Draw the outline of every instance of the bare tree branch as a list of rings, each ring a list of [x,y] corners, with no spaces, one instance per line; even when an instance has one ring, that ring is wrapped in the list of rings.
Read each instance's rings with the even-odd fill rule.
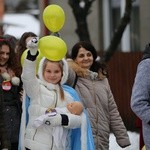
[[[83,40],[91,42],[89,41],[91,41],[90,38],[88,27],[87,20],[87,16],[90,14],[91,10],[90,10],[92,3],[96,0],[69,0],[68,2],[71,7],[72,7],[73,13],[75,17],[77,25],[76,33],[77,33],[80,40],[81,41]]]
[[[131,17],[130,19],[132,7],[132,0],[126,0],[126,4],[124,16],[121,18],[120,23],[115,32],[112,39],[110,44],[108,48],[101,58],[101,61],[106,62],[108,62],[112,56],[115,52],[120,42],[124,31],[126,27],[130,21]]]
[[[77,25],[76,33],[77,33],[80,40],[85,40],[91,42],[88,28],[87,19],[88,14],[92,13],[91,12],[90,7],[91,9],[92,3],[96,0],[68,0],[68,2],[71,7],[73,11],[73,13],[75,17]],[[108,62],[113,55],[117,49],[117,45],[118,46],[120,42],[124,31],[126,27],[130,21],[131,12],[132,8],[132,2],[134,2],[134,0],[126,0],[126,4],[124,16],[121,18],[120,23],[116,29],[113,36],[110,44],[108,48],[105,52],[101,58],[101,61],[105,63],[106,62]]]

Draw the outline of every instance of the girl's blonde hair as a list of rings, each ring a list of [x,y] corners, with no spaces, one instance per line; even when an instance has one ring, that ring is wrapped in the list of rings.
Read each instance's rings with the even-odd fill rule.
[[[63,77],[63,61],[62,60],[58,61],[53,61],[46,59],[45,59],[43,63],[43,73],[44,75],[44,71],[48,62],[57,63],[59,66],[61,70],[61,71]],[[61,99],[64,100],[64,91],[60,83],[61,81],[61,79],[58,83],[59,86]]]

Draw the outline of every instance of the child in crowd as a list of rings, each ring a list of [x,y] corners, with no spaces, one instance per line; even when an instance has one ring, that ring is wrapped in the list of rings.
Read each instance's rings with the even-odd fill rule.
[[[55,150],[61,149],[62,150],[68,150],[75,149],[72,147],[76,144],[72,141],[72,133],[70,129],[80,128],[82,124],[82,119],[81,115],[76,115],[69,113],[57,114],[48,118],[44,118],[50,122],[50,124],[39,127],[33,127],[33,123],[35,119],[42,115],[43,115],[49,111],[49,108],[53,108],[58,107],[63,108],[67,106],[67,104],[76,100],[80,100],[75,98],[75,94],[70,94],[76,91],[71,88],[62,86],[67,81],[68,73],[68,69],[67,62],[63,59],[59,61],[52,61],[45,58],[45,57],[40,61],[38,73],[38,79],[36,73],[36,58],[38,54],[37,48],[38,42],[37,38],[34,38],[28,42],[27,46],[29,50],[23,66],[22,78],[24,89],[26,93],[30,99],[30,103],[27,111],[25,108],[23,103],[23,109],[20,138],[21,138],[20,142],[21,150],[35,150],[33,149],[39,150],[43,149],[46,150],[50,149]],[[66,135],[66,140],[63,144],[59,145],[60,140],[53,140],[53,126],[63,126],[70,133]],[[86,138],[88,135],[88,131],[86,127],[83,131],[81,127],[81,132],[85,132],[84,133],[86,139],[76,136],[74,137],[80,140],[81,144],[80,150],[93,150],[95,146],[87,146],[87,142]],[[26,115],[28,111],[29,120],[26,120]],[[92,144],[93,142],[92,135],[90,141]],[[22,101],[25,103],[25,100]]]

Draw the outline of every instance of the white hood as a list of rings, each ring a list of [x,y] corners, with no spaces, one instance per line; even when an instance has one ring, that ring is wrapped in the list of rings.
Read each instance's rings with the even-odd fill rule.
[[[68,66],[67,62],[64,58],[62,59],[63,65],[63,74],[60,84],[61,82],[61,85],[65,83],[67,81],[68,75]],[[38,74],[40,81],[41,79],[44,83],[48,83],[44,80],[43,76],[42,71],[43,73],[43,66],[44,60],[47,58],[43,57],[40,62],[39,65]]]

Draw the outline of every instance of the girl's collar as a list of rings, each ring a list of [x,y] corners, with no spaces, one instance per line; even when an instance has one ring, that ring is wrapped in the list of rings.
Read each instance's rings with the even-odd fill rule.
[[[54,90],[58,91],[59,89],[59,85],[58,84],[54,84],[43,81],[39,79],[39,83],[45,86],[46,88],[50,90]]]

